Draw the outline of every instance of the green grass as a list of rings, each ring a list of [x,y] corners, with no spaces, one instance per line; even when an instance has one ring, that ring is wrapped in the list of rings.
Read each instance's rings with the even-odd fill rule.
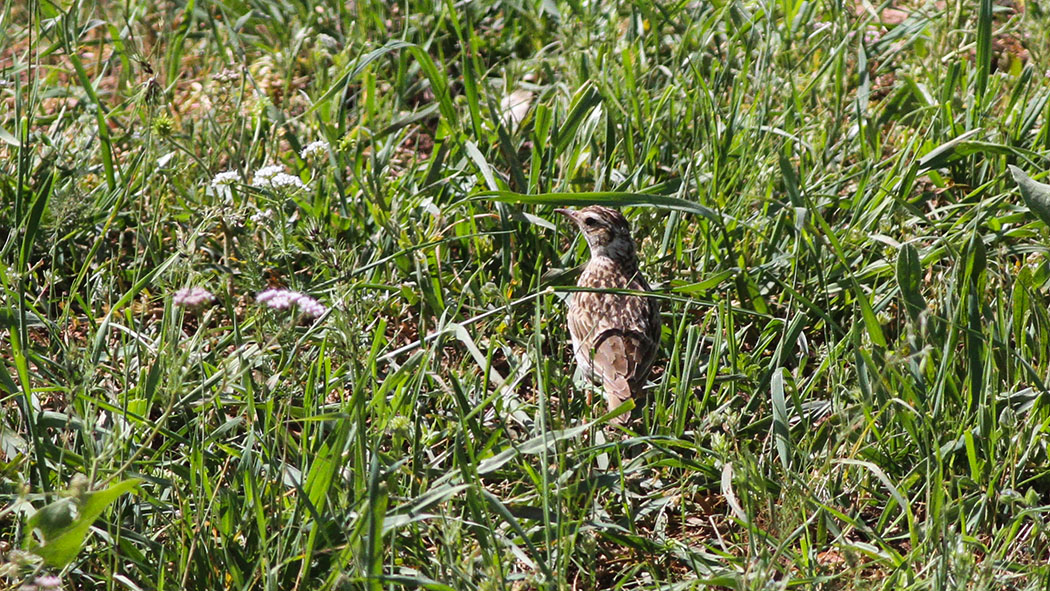
[[[0,588],[58,574],[68,589],[888,589],[1043,589],[1050,584],[1050,311],[1050,231],[1021,197],[1008,164],[1040,180],[1050,154],[1050,18],[1038,2],[903,3],[799,2],[374,1],[33,2],[0,10]],[[665,329],[658,368],[623,437],[602,437],[604,420],[573,380],[563,302],[586,247],[551,209],[583,199],[623,205],[639,240],[644,270],[662,297]],[[255,294],[274,285],[310,294],[329,309],[318,318],[259,304]],[[303,191],[253,187],[254,172],[275,163],[307,185]],[[515,89],[532,93],[520,123],[502,116],[501,101]],[[202,308],[176,306],[174,292],[198,285],[217,297]],[[236,170],[243,182],[214,188],[215,174]],[[331,148],[304,160],[301,149],[319,139]]]

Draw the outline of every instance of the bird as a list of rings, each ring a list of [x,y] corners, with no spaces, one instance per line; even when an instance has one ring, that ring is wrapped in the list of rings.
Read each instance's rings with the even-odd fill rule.
[[[567,319],[575,360],[582,373],[595,384],[603,387],[610,412],[641,391],[659,348],[661,321],[658,299],[641,295],[578,290],[572,294],[568,304]],[[561,208],[553,210],[569,218],[578,228],[588,244],[590,256],[578,280],[578,287],[586,288],[650,292],[650,288],[640,271],[636,248],[627,219],[618,210],[593,204],[578,210]],[[614,424],[626,424],[630,414],[622,414],[612,420]]]

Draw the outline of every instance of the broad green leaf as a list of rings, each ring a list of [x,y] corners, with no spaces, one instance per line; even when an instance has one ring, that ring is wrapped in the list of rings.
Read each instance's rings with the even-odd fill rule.
[[[963,254],[965,265],[964,270],[965,276],[971,284],[976,286],[987,267],[987,250],[982,240],[979,236],[975,235],[971,237]]]
[[[385,535],[397,528],[413,522],[430,518],[434,516],[426,512],[430,507],[448,501],[472,485],[465,484],[446,484],[426,491],[411,501],[396,508],[384,518],[383,534]]]
[[[577,92],[571,109],[565,121],[555,132],[553,141],[555,154],[562,154],[570,140],[574,137],[577,130],[590,111],[602,101],[601,96],[593,86],[589,84]]]
[[[12,134],[4,128],[0,127],[0,140],[12,146],[17,147],[21,145],[19,140]]]
[[[78,52],[68,52],[68,59],[73,66],[83,90],[89,99],[96,107],[95,111],[98,137],[100,141],[100,149],[107,186],[111,191],[117,188],[114,164],[112,154],[112,148],[108,125],[106,120],[108,111],[105,105],[100,99],[80,59]]]
[[[473,142],[467,141],[464,146],[467,154],[474,163],[491,191],[499,191],[500,187],[496,181],[491,166],[486,160],[484,156]]]
[[[934,169],[942,166],[951,160],[955,160],[957,151],[959,145],[969,141],[973,137],[980,133],[982,129],[972,129],[942,144],[931,150],[921,157],[919,161],[919,165],[920,169]]]
[[[47,564],[56,568],[63,568],[72,561],[82,548],[87,533],[94,522],[106,508],[124,494],[140,483],[142,479],[127,479],[102,490],[83,493],[56,501],[44,507],[32,515],[27,521],[29,533],[27,537],[29,549],[44,559]],[[33,535],[33,531],[39,532],[42,541],[37,540]]]
[[[790,438],[789,419],[784,391],[783,368],[776,368],[773,373],[771,383],[771,390],[773,417],[773,433],[776,446],[782,465],[786,470],[790,470],[792,463],[792,456],[793,446]]]
[[[381,47],[370,52],[348,66],[340,76],[314,103],[307,112],[307,114],[315,110],[332,98],[345,87],[348,82],[358,76],[371,63],[388,53],[412,46],[412,44],[407,42],[394,40]]]
[[[985,94],[992,65],[992,52],[993,4],[992,0],[980,0],[977,25],[976,69],[977,73],[975,98],[977,107],[974,111],[978,112],[982,111],[985,103]]]
[[[849,465],[861,467],[870,471],[883,485],[892,498],[904,512],[907,520],[907,524],[911,541],[913,546],[918,546],[919,542],[915,526],[913,513],[910,505],[906,500],[904,496],[883,469],[872,462],[850,459],[841,459],[834,462],[841,465]]]
[[[985,279],[984,274],[987,267],[987,250],[982,240],[977,234],[973,234],[963,253],[963,268],[965,285],[964,292],[966,327],[965,339],[970,389],[970,408],[976,408],[984,388],[984,363],[986,347],[985,337],[982,333],[985,321],[982,303],[985,292]]]
[[[340,454],[350,431],[349,421],[338,421],[338,426],[330,441],[325,441],[314,455],[313,462],[307,475],[305,489],[312,507],[319,514],[323,514],[329,492],[332,486],[340,464]]]
[[[897,262],[897,281],[908,313],[914,322],[926,308],[927,304],[921,292],[922,280],[921,276],[922,268],[917,250],[911,244],[905,244],[900,251]]]
[[[536,565],[540,567],[546,576],[552,579],[554,578],[552,574],[543,559],[543,555],[539,551],[533,543],[518,521],[499,498],[483,488],[480,491],[482,497],[488,504],[495,514],[502,518],[506,524],[512,528],[526,545],[530,552],[531,557],[536,560]]]
[[[516,457],[528,454],[537,454],[544,450],[550,449],[554,444],[560,441],[578,436],[595,424],[606,418],[604,416],[591,423],[583,423],[572,428],[540,434],[514,447],[510,447],[491,457],[485,459],[478,463],[476,470],[477,474],[482,475],[493,472]],[[616,409],[624,412],[628,411],[633,407],[630,400]],[[610,418],[620,415],[615,411],[609,415]]]
[[[1020,190],[1023,199],[1031,212],[1035,213],[1044,223],[1050,226],[1050,185],[1035,181],[1018,167],[1010,165],[1009,169]]]
[[[21,247],[19,262],[19,269],[26,269],[28,262],[30,252],[38,230],[43,213],[51,195],[55,174],[53,171],[46,179],[42,188],[38,191],[27,219],[23,220],[25,230]]]
[[[932,150],[919,159],[919,169],[926,170],[941,168],[952,162],[977,154],[982,154],[990,156],[997,155],[1007,155],[1028,156],[1026,152],[1007,145],[992,142],[968,140],[975,133],[980,130],[974,130],[943,144]]]
[[[103,350],[105,337],[108,333],[110,320],[114,313],[128,303],[136,296],[156,277],[163,273],[181,257],[181,253],[174,253],[158,266],[152,268],[142,277],[112,306],[103,319],[94,337],[93,361],[97,361]]]
[[[883,332],[868,297],[860,286],[854,282],[855,292],[858,304],[860,307],[865,327],[874,344],[885,348],[887,345]]]
[[[4,366],[0,364],[0,390],[8,394],[14,394],[20,390]]]
[[[361,74],[372,62],[389,53],[405,50],[412,54],[415,58],[429,81],[442,116],[449,125],[453,125],[457,119],[455,110],[448,89],[447,81],[437,68],[436,64],[424,49],[412,43],[398,40],[394,40],[362,57],[359,61],[353,63],[343,73],[313,104],[305,113],[308,114],[319,108],[344,89],[347,84]]]
[[[737,268],[730,269],[714,274],[699,282],[687,284],[677,285],[672,288],[675,293],[688,294],[702,292],[712,289],[716,287],[726,280],[736,275],[739,271]]]

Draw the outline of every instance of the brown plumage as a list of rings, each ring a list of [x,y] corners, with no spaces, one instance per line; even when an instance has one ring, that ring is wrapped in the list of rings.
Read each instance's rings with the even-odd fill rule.
[[[661,325],[658,300],[642,296],[600,292],[583,291],[574,293],[569,301],[568,322],[577,364],[594,383],[603,385],[610,412],[642,389],[658,349]],[[578,281],[579,287],[641,291],[649,291],[649,286],[639,271],[636,251],[628,223],[620,212],[603,206],[590,206],[579,210],[559,209],[555,211],[568,217],[576,224],[588,243],[591,256]],[[621,415],[615,422],[625,423],[628,415]]]

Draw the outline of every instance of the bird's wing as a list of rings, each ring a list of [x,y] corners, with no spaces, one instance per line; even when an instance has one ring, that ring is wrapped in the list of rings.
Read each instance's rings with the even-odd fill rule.
[[[632,397],[632,381],[637,370],[636,361],[639,357],[638,349],[641,345],[638,335],[617,330],[607,331],[597,338],[593,359],[593,369],[595,374],[601,377],[608,404],[608,409],[612,411]],[[621,423],[627,421],[627,415],[622,415],[615,420]]]

